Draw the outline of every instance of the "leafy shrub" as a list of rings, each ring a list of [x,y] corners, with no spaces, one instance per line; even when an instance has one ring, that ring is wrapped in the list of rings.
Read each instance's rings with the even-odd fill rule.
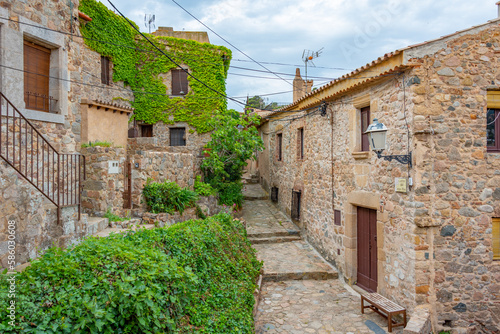
[[[230,183],[222,183],[218,185],[219,200],[219,204],[224,205],[231,205],[236,204],[236,208],[241,208],[243,203],[243,196],[242,192],[243,184],[240,182],[232,182]]]
[[[198,175],[195,180],[194,185],[194,189],[197,194],[201,196],[206,196],[215,195],[217,192],[210,184],[202,182],[200,177],[202,176]]]
[[[151,212],[156,213],[166,212],[167,213],[171,213],[178,211],[182,214],[185,209],[194,205],[198,197],[196,193],[187,188],[182,188],[174,182],[166,181],[162,183],[151,182],[151,180],[148,180],[143,189],[143,195],[146,201],[147,205],[151,208]]]
[[[220,214],[204,220],[189,221],[167,228],[160,228],[101,238],[91,237],[72,249],[64,250],[53,248],[16,277],[16,328],[10,328],[7,317],[0,318],[0,332],[5,333],[221,333],[253,333],[253,293],[261,265],[257,260],[242,225],[227,214]],[[0,275],[0,288],[2,292],[8,291],[7,275]],[[7,305],[9,300],[6,293],[1,293],[0,300],[1,305]]]
[[[104,213],[104,218],[108,218],[110,222],[121,222],[132,219],[129,217],[121,217],[112,213],[110,209],[109,208],[105,214]]]

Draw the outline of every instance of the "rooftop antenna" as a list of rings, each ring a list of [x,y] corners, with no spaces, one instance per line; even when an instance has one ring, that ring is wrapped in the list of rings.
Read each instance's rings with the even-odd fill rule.
[[[305,80],[307,83],[307,70],[309,61],[315,68],[315,64],[313,63],[313,59],[318,58],[321,54],[324,47],[315,52],[311,50],[304,49],[303,53],[302,58],[305,64]]]
[[[151,27],[155,28],[155,15],[153,14],[145,14],[144,20],[145,22],[145,27],[149,27],[149,33],[151,33]]]

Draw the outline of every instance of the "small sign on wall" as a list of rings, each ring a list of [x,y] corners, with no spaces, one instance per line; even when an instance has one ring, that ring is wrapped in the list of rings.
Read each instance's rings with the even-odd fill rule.
[[[119,162],[117,161],[108,161],[108,174],[115,174],[119,173]]]
[[[398,192],[403,193],[407,193],[407,179],[405,178],[395,178],[395,191]]]

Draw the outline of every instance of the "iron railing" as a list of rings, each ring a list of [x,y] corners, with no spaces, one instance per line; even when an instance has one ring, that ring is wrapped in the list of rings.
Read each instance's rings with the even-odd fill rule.
[[[26,108],[28,109],[41,110],[39,111],[49,112],[53,113],[56,112],[56,105],[58,100],[55,99],[51,96],[27,91],[25,94],[25,100]]]
[[[85,157],[79,153],[71,154],[60,154],[39,131],[38,131],[0,91],[0,157],[20,174],[57,207],[58,223],[60,219],[60,212],[62,207],[78,206],[78,218],[81,219],[81,194],[82,184],[86,177]]]

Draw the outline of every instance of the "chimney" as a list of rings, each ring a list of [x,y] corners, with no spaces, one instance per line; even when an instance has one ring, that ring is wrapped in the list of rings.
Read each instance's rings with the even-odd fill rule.
[[[313,80],[308,80],[307,82],[302,79],[299,68],[297,68],[295,77],[293,81],[293,102],[295,102],[305,96],[306,94],[311,93],[311,91],[313,84]]]
[[[500,2],[499,0],[496,4],[498,7],[498,18],[500,18]]]

